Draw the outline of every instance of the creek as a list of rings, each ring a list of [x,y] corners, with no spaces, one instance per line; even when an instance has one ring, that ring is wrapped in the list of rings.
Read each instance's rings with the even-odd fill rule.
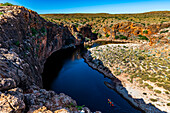
[[[63,49],[53,53],[47,60],[44,67],[43,78],[44,88],[48,90],[52,90],[56,92],[57,93],[64,93],[67,95],[71,96],[76,101],[78,105],[84,105],[88,107],[91,111],[100,111],[103,113],[142,113],[131,105],[115,91],[114,90],[107,87],[104,83],[104,81],[111,83],[112,82],[109,78],[104,78],[104,75],[96,70],[95,70],[88,66],[88,64],[83,60],[82,55],[84,51],[83,47],[77,47],[76,49],[74,48]],[[110,106],[110,104],[108,104],[108,99],[109,99],[113,102],[114,106]]]

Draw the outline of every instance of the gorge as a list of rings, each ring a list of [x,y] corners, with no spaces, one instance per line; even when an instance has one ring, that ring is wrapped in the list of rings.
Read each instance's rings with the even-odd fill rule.
[[[43,78],[44,88],[53,90],[57,93],[63,92],[64,93],[71,96],[74,100],[75,99],[79,106],[80,105],[84,105],[89,106],[90,110],[94,111],[98,110],[102,112],[109,113],[117,112],[117,113],[121,112],[130,113],[132,112],[139,113],[141,112],[135,109],[126,101],[118,94],[113,90],[108,88],[104,83],[104,81],[111,82],[108,78],[104,78],[104,75],[103,75],[95,70],[94,70],[85,63],[83,57],[82,59],[83,49],[82,47],[77,47],[77,49],[71,48],[70,48],[66,50],[60,50],[54,53],[48,58],[44,69]],[[108,104],[108,99],[111,99],[114,103],[115,106],[113,107]]]
[[[118,93],[113,90],[108,88],[108,83],[112,84],[112,82],[109,78],[104,78],[105,74],[102,74],[88,66],[91,57],[82,58],[81,51],[77,48],[76,50],[72,49],[83,44],[87,36],[90,39],[96,39],[97,34],[91,31],[91,26],[87,24],[81,26],[77,29],[75,25],[57,24],[47,21],[38,15],[37,13],[22,6],[0,6],[0,27],[0,101],[0,111],[12,113],[12,112],[19,113],[27,112],[29,113],[46,112],[50,113],[54,112],[58,113],[63,112],[73,112],[78,113],[82,111],[89,113],[90,110],[96,113],[105,112],[127,112],[139,113],[143,111],[141,109],[137,110],[138,105],[134,108],[123,98]],[[150,107],[144,112],[164,112],[149,104]],[[115,109],[109,106],[107,99],[111,99],[115,104]],[[170,24],[166,24],[166,25],[161,27],[168,27]],[[144,104],[143,101],[137,101]],[[88,99],[83,97],[88,96]],[[104,70],[109,69],[105,67]],[[84,61],[88,63],[87,65]]]

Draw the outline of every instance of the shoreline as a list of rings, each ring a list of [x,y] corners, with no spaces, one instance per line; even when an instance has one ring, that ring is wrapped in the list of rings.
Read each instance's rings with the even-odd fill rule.
[[[108,88],[112,89],[117,93],[131,105],[131,106],[140,111],[143,113],[145,113],[145,111],[140,108],[134,105],[136,104],[133,103],[123,96],[123,94],[122,94],[117,90],[116,90],[115,86],[113,86],[109,83],[108,82],[104,82],[104,83]],[[104,76],[105,77],[109,78],[110,80],[111,78],[110,79],[108,75],[107,77],[104,71],[97,70],[99,69],[97,68],[96,68],[89,63],[91,62],[88,62],[86,58],[83,56],[84,62],[88,64],[88,66],[97,71],[100,73],[102,73]],[[113,78],[112,77],[112,79],[113,79]]]
[[[87,41],[89,42],[84,42],[84,46],[91,46],[95,43],[103,42],[108,43],[116,43],[114,44],[118,43],[117,44],[123,43],[121,44],[130,43],[140,44],[143,42],[135,41],[126,40],[112,39],[96,39],[98,40]]]
[[[162,112],[166,113],[165,111],[161,111],[157,108],[156,107],[149,103],[150,104],[145,103],[143,98],[139,98],[141,99],[136,98],[136,99],[131,96],[133,95],[128,94],[128,92],[126,88],[125,86],[124,88],[124,83],[119,78],[115,77],[109,69],[110,68],[106,69],[102,67],[102,65],[97,66],[94,62],[93,64],[89,59],[93,59],[89,52],[86,52],[83,56],[83,58],[88,65],[92,68],[103,74],[104,76],[110,79],[112,79],[112,82],[115,83],[114,86],[112,84],[105,82],[105,85],[110,88],[114,90],[119,94],[126,100],[134,107],[137,109],[138,109],[143,112],[149,112],[147,113],[151,112],[162,113]],[[128,85],[127,83],[126,85]]]

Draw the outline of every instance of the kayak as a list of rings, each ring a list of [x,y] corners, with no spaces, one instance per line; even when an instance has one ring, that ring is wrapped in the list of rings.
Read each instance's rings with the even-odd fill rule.
[[[109,99],[108,100],[108,104],[109,102],[110,106],[114,106],[113,102]]]

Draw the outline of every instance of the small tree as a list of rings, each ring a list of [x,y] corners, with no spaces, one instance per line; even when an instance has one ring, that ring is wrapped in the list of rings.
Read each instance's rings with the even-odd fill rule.
[[[110,35],[108,34],[106,34],[107,39]]]
[[[148,31],[146,30],[143,31],[144,34],[148,34]]]
[[[119,39],[119,36],[115,36],[115,39]]]
[[[120,39],[123,40],[123,39],[127,40],[128,38],[126,36],[120,35]]]
[[[3,15],[3,12],[0,12],[0,15]]]

